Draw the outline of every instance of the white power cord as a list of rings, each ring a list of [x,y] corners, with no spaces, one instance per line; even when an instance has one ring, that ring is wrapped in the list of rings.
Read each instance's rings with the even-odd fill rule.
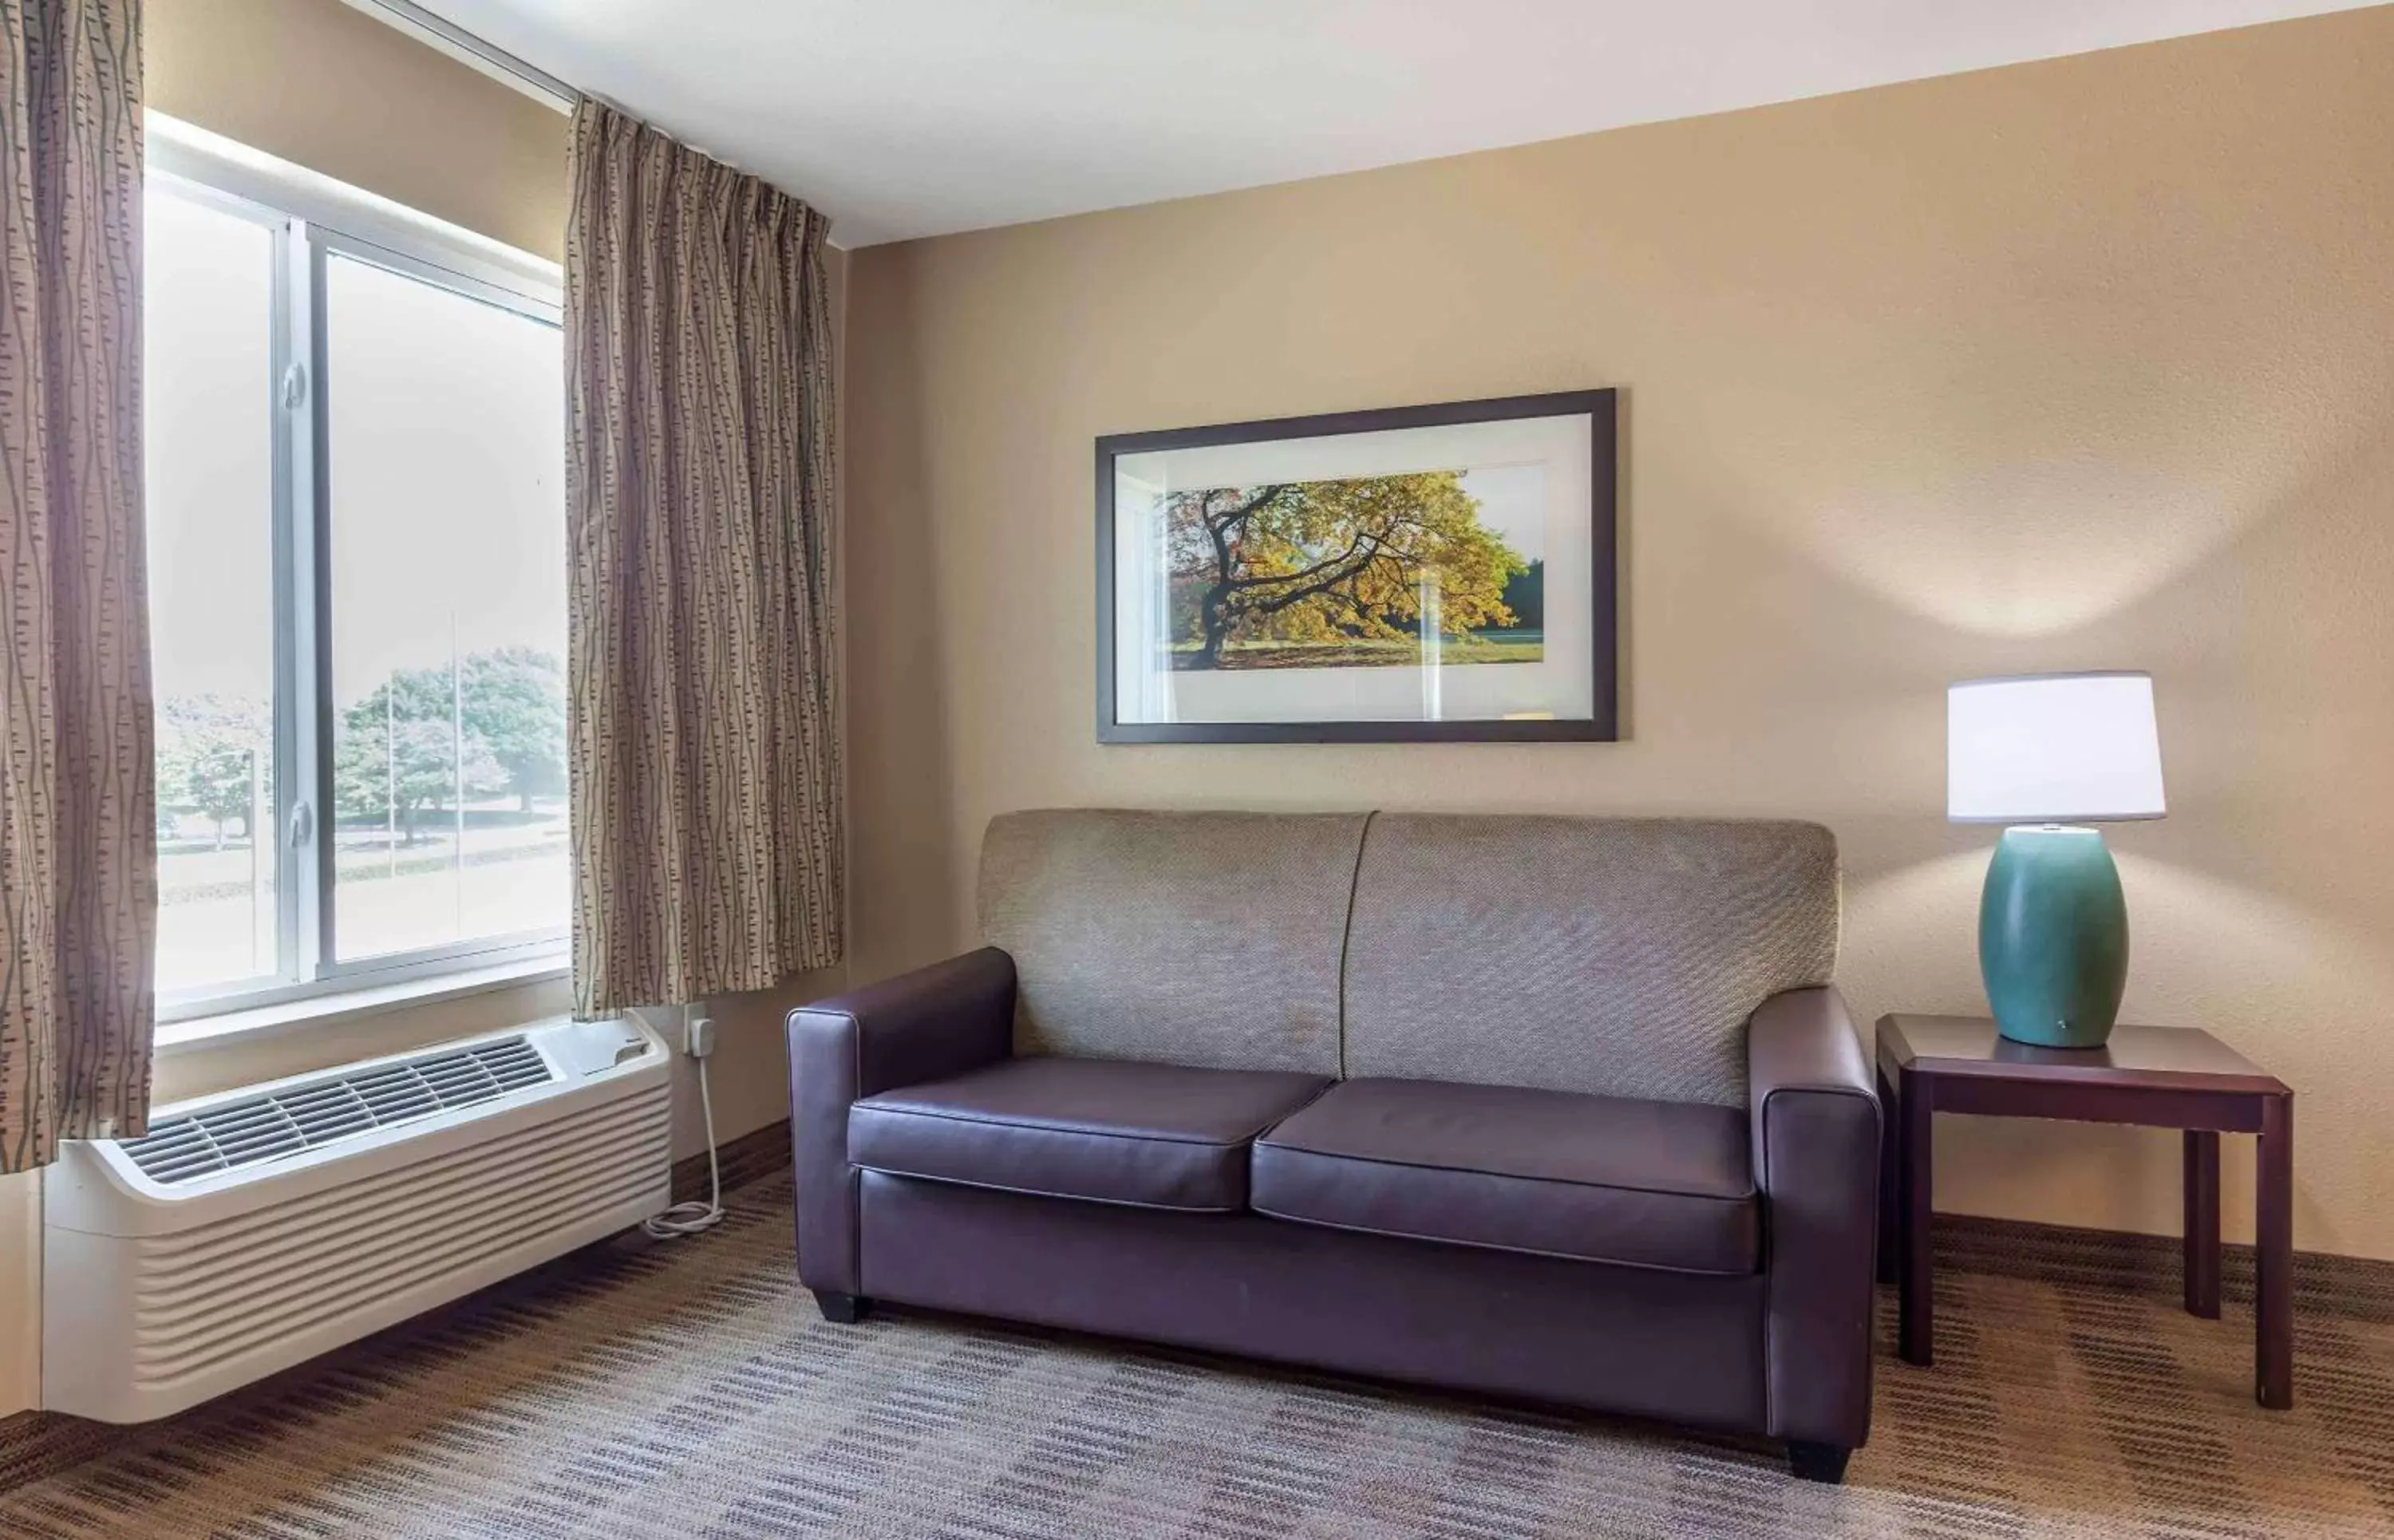
[[[726,1215],[721,1203],[720,1177],[706,1062],[713,1049],[714,1023],[709,1018],[692,1015],[690,1006],[684,1006],[684,1051],[697,1062],[709,1167],[710,1197],[706,1203],[690,1202],[677,1204],[643,1222],[643,1231],[652,1238],[664,1241],[700,1233],[719,1224]]]

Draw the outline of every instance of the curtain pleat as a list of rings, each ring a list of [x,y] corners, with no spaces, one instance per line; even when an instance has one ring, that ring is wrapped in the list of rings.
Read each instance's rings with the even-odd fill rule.
[[[566,254],[571,801],[576,878],[572,928],[576,1010],[585,1017],[770,986],[842,957],[844,821],[833,625],[833,375],[821,217],[800,203],[598,102],[585,100],[575,114],[571,151],[572,205]]]
[[[145,1130],[150,1095],[156,873],[151,707],[144,576],[140,371],[141,56],[138,0],[0,0],[0,687],[5,687],[5,746],[0,752],[0,1172],[48,1163],[59,1139],[134,1136]]]

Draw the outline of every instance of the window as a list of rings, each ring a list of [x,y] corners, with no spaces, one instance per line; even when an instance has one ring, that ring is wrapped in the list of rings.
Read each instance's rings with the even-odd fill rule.
[[[266,225],[209,203],[152,190],[145,214],[145,433],[148,558],[156,723],[160,871],[158,981],[163,992],[279,976],[283,963],[278,895],[283,887],[270,836],[275,803],[276,611],[274,575],[273,234]]]
[[[147,520],[158,742],[161,1015],[175,1017],[560,951],[571,896],[565,808],[563,375],[554,270],[433,221],[155,119],[145,241]]]

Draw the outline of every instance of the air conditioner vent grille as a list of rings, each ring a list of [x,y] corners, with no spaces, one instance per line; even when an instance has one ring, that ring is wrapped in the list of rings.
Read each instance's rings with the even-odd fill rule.
[[[518,1035],[321,1080],[163,1121],[140,1139],[123,1141],[121,1148],[142,1174],[164,1186],[270,1161],[352,1136],[481,1103],[555,1079],[546,1060],[525,1036]]]

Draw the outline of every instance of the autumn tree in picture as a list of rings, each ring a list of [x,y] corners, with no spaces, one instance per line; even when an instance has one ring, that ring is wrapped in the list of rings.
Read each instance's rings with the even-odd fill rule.
[[[1173,666],[1185,669],[1310,667],[1416,664],[1428,639],[1445,663],[1538,662],[1544,635],[1507,603],[1544,575],[1480,518],[1480,506],[1455,471],[1432,472],[1175,492],[1164,497],[1165,551],[1171,586]]]

